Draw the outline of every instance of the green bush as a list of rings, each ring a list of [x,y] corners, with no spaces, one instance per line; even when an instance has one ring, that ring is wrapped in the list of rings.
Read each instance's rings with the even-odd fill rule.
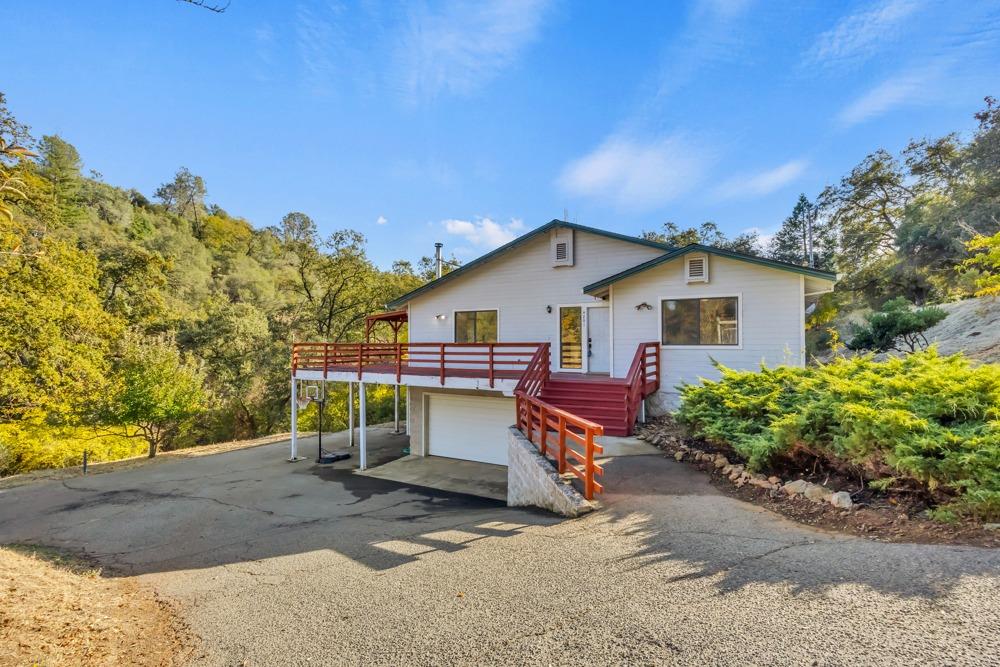
[[[948,496],[953,511],[994,518],[1000,516],[1000,365],[973,365],[961,355],[941,356],[933,349],[879,362],[868,356],[836,360],[828,364],[810,368],[762,367],[760,372],[736,371],[720,366],[721,379],[682,387],[682,405],[677,417],[701,438],[730,447],[747,459],[750,469],[763,470],[778,457],[794,458],[802,453],[859,467],[872,479],[890,476],[918,483],[930,493]]]
[[[872,350],[882,352],[893,350],[912,353],[918,349],[927,347],[928,341],[922,333],[945,318],[948,314],[942,309],[935,306],[914,309],[912,304],[903,297],[897,297],[886,302],[881,309],[868,315],[864,326],[858,328],[848,346],[851,350]]]

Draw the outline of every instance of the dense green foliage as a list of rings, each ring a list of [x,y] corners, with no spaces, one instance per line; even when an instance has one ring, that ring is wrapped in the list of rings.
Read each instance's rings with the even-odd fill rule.
[[[1000,232],[990,236],[978,236],[967,243],[969,251],[975,253],[966,262],[966,266],[981,271],[976,283],[977,289],[976,296],[1000,296]]]
[[[759,372],[734,371],[720,366],[721,380],[683,387],[683,404],[678,416],[698,437],[729,446],[748,460],[750,468],[762,471],[779,458],[817,457],[837,465],[850,465],[869,479],[900,478],[949,503],[947,508],[988,518],[1000,517],[1000,366],[990,365],[973,366],[960,355],[942,357],[934,349],[880,362],[868,357],[841,359],[813,368],[765,367]]]
[[[85,447],[98,459],[225,440],[259,436],[288,429],[290,344],[296,340],[357,341],[363,334],[363,318],[391,299],[425,281],[434,267],[427,257],[415,268],[404,260],[383,271],[366,257],[364,236],[349,229],[322,235],[306,213],[291,212],[273,226],[258,228],[208,201],[208,184],[184,167],[155,191],[152,201],[141,193],[103,183],[99,174],[83,175],[83,159],[65,138],[47,135],[36,142],[10,112],[0,94],[0,327],[0,476],[43,466],[77,464]],[[346,389],[332,386],[325,424],[334,429],[346,427]],[[385,420],[392,414],[391,393],[373,389],[369,399],[370,420]],[[304,412],[304,429],[316,418],[314,406]]]
[[[912,304],[903,297],[897,297],[886,302],[880,310],[870,313],[866,318],[866,324],[858,328],[848,347],[853,350],[870,350],[882,352],[893,350],[904,352],[914,352],[918,349],[927,347],[928,342],[923,332],[946,317],[947,313],[940,308],[933,306],[914,309]]]

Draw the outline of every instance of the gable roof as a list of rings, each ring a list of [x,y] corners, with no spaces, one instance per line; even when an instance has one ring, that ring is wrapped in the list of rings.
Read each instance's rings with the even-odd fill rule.
[[[775,260],[755,256],[715,247],[698,244],[690,244],[681,248],[673,249],[665,254],[620,272],[584,287],[583,292],[590,295],[614,283],[694,251],[702,252],[800,274],[833,282],[837,280],[835,273]]]
[[[386,305],[390,309],[396,309],[401,307],[409,301],[447,282],[452,280],[474,268],[483,264],[523,244],[532,238],[556,228],[566,228],[633,243],[666,251],[673,251],[674,247],[662,243],[568,222],[555,219],[457,268],[437,279],[423,285],[391,301]]]

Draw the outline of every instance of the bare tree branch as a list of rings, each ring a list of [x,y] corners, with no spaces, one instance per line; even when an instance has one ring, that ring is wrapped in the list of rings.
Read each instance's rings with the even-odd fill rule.
[[[224,13],[228,8],[230,4],[229,0],[223,5],[211,5],[206,3],[205,0],[176,0],[178,1],[193,5],[215,13]]]

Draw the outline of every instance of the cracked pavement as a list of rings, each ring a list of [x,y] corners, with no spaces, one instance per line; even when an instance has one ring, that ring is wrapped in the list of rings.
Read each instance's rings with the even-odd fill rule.
[[[717,492],[695,471],[660,455],[621,457],[607,464],[605,510],[573,521],[498,503],[351,474],[349,461],[321,468],[308,461],[286,464],[287,446],[276,444],[67,480],[41,482],[0,491],[0,542],[33,542],[89,555],[114,576],[134,576],[172,601],[203,642],[196,665],[379,664],[813,664],[822,665],[997,664],[1000,660],[1000,552],[981,548],[881,543],[816,531]],[[398,456],[406,440],[374,428],[370,437],[372,464]]]

